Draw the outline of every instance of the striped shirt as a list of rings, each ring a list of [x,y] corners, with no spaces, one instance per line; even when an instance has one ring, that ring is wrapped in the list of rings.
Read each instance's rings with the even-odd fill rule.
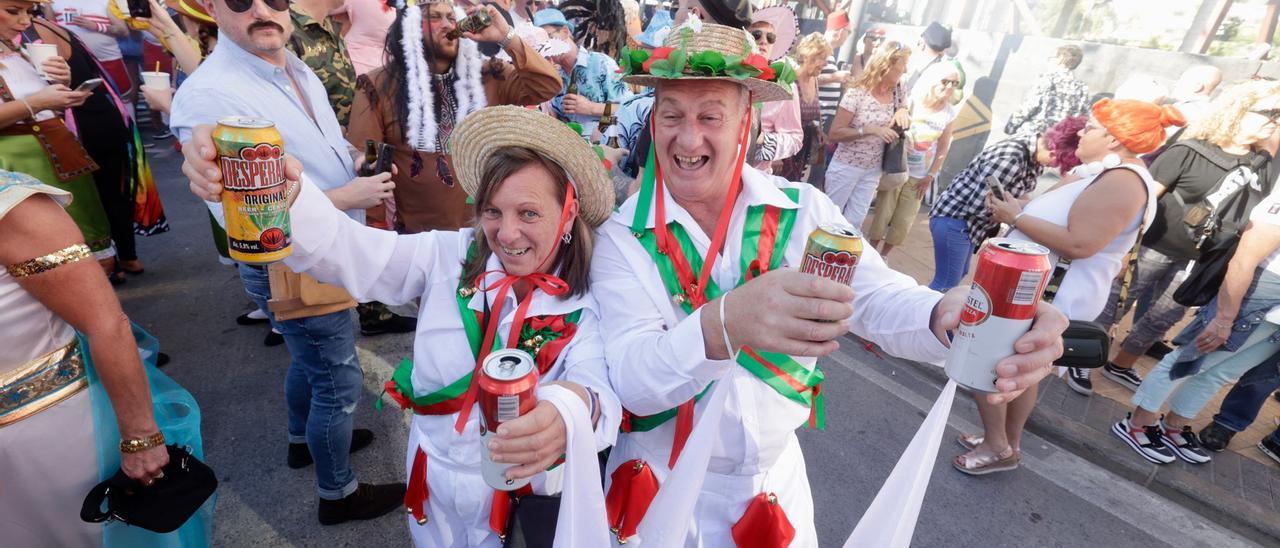
[[[842,86],[840,82],[836,81],[818,87],[818,97],[821,108],[821,115],[824,122],[829,121],[835,114],[840,102],[842,95],[841,90]],[[836,73],[838,69],[834,56],[829,56],[827,61],[820,74],[820,78]]]

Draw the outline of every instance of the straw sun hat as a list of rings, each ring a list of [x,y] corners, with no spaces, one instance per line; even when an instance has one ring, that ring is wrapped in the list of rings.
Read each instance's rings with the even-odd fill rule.
[[[574,185],[582,219],[594,228],[608,219],[614,205],[615,191],[600,157],[578,132],[561,122],[541,112],[514,106],[491,106],[469,114],[453,131],[450,140],[450,151],[457,178],[468,195],[474,198],[478,192],[485,163],[499,148],[516,147],[529,149],[551,160],[563,168]]]
[[[794,70],[783,61],[770,63],[756,51],[754,42],[744,29],[700,22],[694,18],[677,28],[673,28],[664,41],[663,46],[650,53],[642,50],[624,50],[620,61],[624,82],[644,86],[655,86],[661,82],[676,80],[725,80],[745,86],[752,93],[752,102],[765,102],[791,99],[790,84],[795,78]]]

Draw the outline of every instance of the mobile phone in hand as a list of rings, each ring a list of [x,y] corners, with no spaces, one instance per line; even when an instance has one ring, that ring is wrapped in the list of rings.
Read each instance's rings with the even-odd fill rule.
[[[1001,200],[1006,200],[1005,194],[998,179],[993,176],[988,176],[986,179],[986,183],[990,190],[993,196]]]
[[[94,78],[83,82],[75,88],[75,91],[80,92],[92,91],[103,83],[103,79],[99,78]]]
[[[392,145],[385,143],[379,143],[377,146],[377,158],[372,170],[372,174],[378,174],[391,171],[393,162],[394,148]]]
[[[130,16],[134,18],[150,18],[152,14],[151,8],[149,0],[127,0],[128,11]]]

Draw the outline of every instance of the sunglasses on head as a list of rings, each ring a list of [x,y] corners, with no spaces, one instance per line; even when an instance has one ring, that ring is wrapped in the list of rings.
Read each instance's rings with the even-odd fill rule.
[[[250,10],[255,0],[225,0],[228,8],[236,13],[243,13]],[[283,12],[289,10],[290,0],[262,0],[267,7],[275,11]]]
[[[762,30],[752,30],[751,34],[756,41],[760,40],[764,38],[767,44],[774,44],[776,41],[776,34],[772,32],[766,32]]]
[[[1280,108],[1274,108],[1270,109],[1249,110],[1251,112],[1265,117],[1272,123],[1280,123]]]

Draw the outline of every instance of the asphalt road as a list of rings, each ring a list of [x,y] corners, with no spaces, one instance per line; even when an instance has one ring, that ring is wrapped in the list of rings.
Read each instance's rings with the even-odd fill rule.
[[[141,239],[138,247],[148,270],[118,290],[129,316],[157,336],[174,361],[164,370],[193,393],[202,407],[206,459],[221,479],[214,536],[218,546],[401,546],[409,544],[403,514],[397,512],[374,521],[327,527],[317,525],[313,471],[285,467],[286,421],[282,384],[289,357],[284,347],[262,347],[265,327],[237,327],[233,318],[251,308],[233,267],[218,265],[204,209],[180,177],[177,154],[161,145],[151,152],[172,230],[167,234]],[[953,441],[959,429],[972,429],[978,421],[970,398],[959,393],[913,541],[916,546],[1250,546],[1247,540],[1034,436],[1024,441],[1024,466],[1015,472],[983,478],[969,478],[953,471],[948,460],[960,450]],[[913,435],[940,388],[911,370],[880,359],[851,342],[838,354],[821,362],[826,372],[827,431],[800,433],[815,499],[819,537],[823,546],[840,546]],[[372,404],[396,362],[410,354],[411,338],[405,334],[356,339],[365,373],[365,392],[355,422],[378,433],[373,446],[352,457],[361,481],[381,482],[402,480],[407,418],[392,405],[375,412]]]

